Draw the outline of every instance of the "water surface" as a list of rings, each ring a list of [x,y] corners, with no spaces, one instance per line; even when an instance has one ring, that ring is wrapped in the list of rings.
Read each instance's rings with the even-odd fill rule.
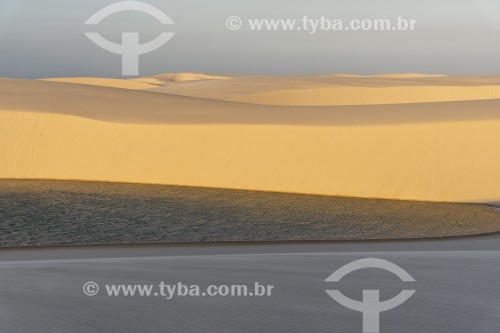
[[[181,242],[240,241],[332,240],[389,239],[456,236],[500,231],[500,212],[491,206],[472,204],[435,203],[404,201],[349,198],[173,186],[57,181],[0,180],[0,246],[31,246],[40,245]]]

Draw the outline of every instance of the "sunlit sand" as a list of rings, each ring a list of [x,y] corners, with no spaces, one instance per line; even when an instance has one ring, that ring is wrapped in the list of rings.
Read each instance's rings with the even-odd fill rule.
[[[417,75],[371,76],[328,75],[297,77],[234,76],[181,73],[129,80],[80,78],[50,80],[55,81],[0,79],[0,178],[87,180],[196,186],[374,198],[461,202],[500,202],[500,153],[496,146],[500,139],[500,77],[458,77]]]

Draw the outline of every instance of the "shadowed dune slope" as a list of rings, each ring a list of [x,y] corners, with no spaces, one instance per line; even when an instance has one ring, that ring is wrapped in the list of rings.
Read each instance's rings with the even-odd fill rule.
[[[87,85],[28,80],[0,79],[0,110],[41,112],[72,115],[106,121],[125,123],[172,124],[251,124],[340,126],[424,123],[467,121],[500,120],[500,99],[457,102],[391,105],[341,106],[266,106],[174,95]]]

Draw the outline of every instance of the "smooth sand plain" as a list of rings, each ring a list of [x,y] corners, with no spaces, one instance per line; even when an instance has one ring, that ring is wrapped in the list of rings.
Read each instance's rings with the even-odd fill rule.
[[[197,186],[374,198],[461,202],[500,202],[500,152],[497,145],[500,140],[500,77],[457,77],[414,75],[377,76],[327,75],[303,77],[247,77],[178,73],[128,80],[80,78],[48,81],[0,79],[0,178],[84,180]]]
[[[174,332],[293,332],[362,332],[362,314],[344,307],[334,301],[326,294],[326,290],[339,289],[347,296],[360,301],[363,289],[380,290],[385,301],[404,290],[417,290],[410,300],[396,308],[381,314],[380,332],[454,332],[459,333],[482,332],[487,333],[500,331],[498,312],[500,301],[496,287],[500,270],[500,253],[492,251],[457,251],[451,252],[431,251],[427,242],[404,242],[394,245],[377,246],[383,252],[361,250],[367,243],[357,243],[356,253],[337,251],[339,243],[289,244],[201,245],[197,244],[154,246],[84,247],[13,249],[0,251],[0,305],[2,309],[2,328],[9,332],[73,332],[77,333],[98,332],[154,332],[165,331],[165,327]],[[252,293],[255,283],[273,286],[271,296],[175,296],[168,300],[157,287],[162,281],[170,286],[197,285],[202,292],[212,285],[246,285]],[[374,269],[364,269],[345,276],[340,283],[325,282],[326,278],[345,264],[364,258],[375,258],[387,260],[405,269],[417,282],[404,282],[390,273]],[[108,285],[150,285],[157,296],[107,296]],[[82,289],[87,281],[97,283],[100,287],[96,296],[86,296]],[[406,245],[418,243],[425,252],[409,252]],[[440,245],[456,241],[440,240]]]

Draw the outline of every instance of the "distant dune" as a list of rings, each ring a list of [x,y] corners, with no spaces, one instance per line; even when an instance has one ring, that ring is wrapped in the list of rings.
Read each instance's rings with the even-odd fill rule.
[[[43,81],[55,82],[70,83],[98,86],[137,90],[155,88],[155,85],[145,81],[129,80],[118,79],[104,78],[80,77],[75,78],[53,78],[43,79]]]
[[[409,75],[386,75],[368,76],[328,75],[297,77],[267,77],[263,76],[245,77],[237,77],[230,80],[205,80],[186,85],[173,85],[151,88],[156,92],[245,103],[269,105],[306,106],[337,105],[359,105],[392,104],[494,99],[500,98],[500,77],[480,78],[467,78],[440,76],[428,76],[413,74]]]
[[[291,77],[245,76],[225,76],[196,73],[176,73],[159,75],[152,77],[129,80],[92,78],[62,78],[44,79],[49,81],[85,84],[109,87],[142,90],[184,96],[263,105],[312,106],[396,104],[495,99],[500,98],[500,77],[452,77],[441,75],[401,74],[364,76],[348,75],[326,75]]]
[[[329,75],[302,77],[245,77],[182,73],[129,80],[80,78],[58,79],[52,81],[0,79],[0,178],[64,179],[183,185],[376,198],[463,202],[500,202],[500,152],[497,146],[500,141],[500,77],[460,77],[408,75],[365,77],[361,76]]]

